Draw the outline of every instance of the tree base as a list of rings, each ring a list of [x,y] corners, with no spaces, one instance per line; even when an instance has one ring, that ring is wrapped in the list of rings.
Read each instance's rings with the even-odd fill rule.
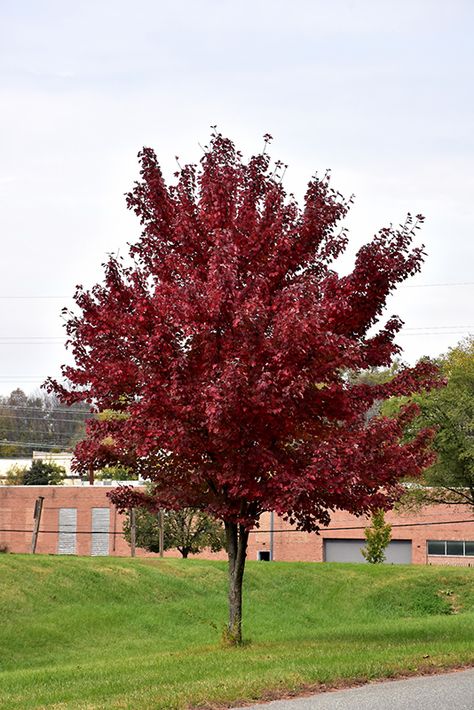
[[[222,631],[221,640],[223,646],[230,647],[235,647],[243,645],[242,635],[240,626],[236,626],[233,628],[228,627],[230,626],[225,626]]]

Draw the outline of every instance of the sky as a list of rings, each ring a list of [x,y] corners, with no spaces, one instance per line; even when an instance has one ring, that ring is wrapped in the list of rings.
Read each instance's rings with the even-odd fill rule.
[[[345,195],[355,194],[355,203],[346,222],[350,231],[351,245],[337,269],[348,272],[357,249],[384,225],[402,222],[407,212],[423,213],[427,219],[420,236],[428,254],[422,271],[389,299],[386,315],[398,314],[406,323],[398,339],[406,362],[413,363],[423,355],[437,356],[474,331],[474,184],[473,169],[474,147],[474,2],[415,0],[291,0],[198,0],[151,1],[93,0],[0,0],[0,230],[2,245],[0,264],[0,395],[19,387],[33,392],[48,375],[58,376],[61,363],[68,362],[61,309],[71,304],[76,283],[90,286],[102,279],[101,265],[109,253],[126,253],[126,243],[139,237],[138,219],[126,210],[124,196],[138,176],[137,152],[145,145],[155,148],[166,176],[172,179],[177,154],[181,163],[197,161],[215,123],[248,156],[261,150],[265,132],[273,135],[271,155],[289,165],[284,181],[288,190],[301,198],[313,172],[331,169],[333,185]]]

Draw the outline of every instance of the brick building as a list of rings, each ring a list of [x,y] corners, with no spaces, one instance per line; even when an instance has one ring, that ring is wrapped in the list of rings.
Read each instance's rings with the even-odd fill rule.
[[[5,545],[10,552],[26,553],[30,551],[35,503],[39,495],[44,497],[43,509],[36,551],[43,554],[63,554],[128,556],[131,550],[122,535],[123,519],[106,495],[112,488],[104,485],[75,487],[53,486],[18,486],[0,487],[0,547]],[[427,507],[416,513],[404,514],[393,512],[387,514],[387,519],[392,525],[392,541],[387,551],[387,561],[394,563],[439,564],[474,566],[474,516],[469,507],[436,505]],[[317,535],[297,531],[279,517],[268,514],[262,516],[260,528],[251,532],[248,559],[272,559],[280,561],[364,561],[359,551],[364,542],[363,530],[368,521],[338,511],[333,516],[330,526]],[[216,559],[225,559],[225,552],[213,553],[206,551],[201,556]],[[166,556],[179,556],[178,551],[165,552]],[[136,555],[154,555],[138,549]]]

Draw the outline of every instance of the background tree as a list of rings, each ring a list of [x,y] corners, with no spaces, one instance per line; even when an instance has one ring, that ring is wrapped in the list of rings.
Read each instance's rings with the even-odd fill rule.
[[[65,475],[65,469],[53,463],[46,462],[41,460],[34,460],[30,468],[25,471],[23,477],[23,485],[62,485]]]
[[[214,520],[203,512],[194,509],[186,508],[178,511],[164,511],[163,518],[163,527],[164,549],[178,549],[184,559],[190,554],[197,554],[205,548],[209,548],[216,553],[225,547],[225,534],[222,524]],[[160,551],[160,525],[157,515],[151,513],[145,509],[136,509],[136,542],[137,546],[156,553]],[[125,539],[130,543],[130,520],[128,516],[124,525]]]
[[[366,370],[350,371],[346,374],[349,380],[352,384],[364,384],[372,386],[384,384],[392,380],[395,376],[403,367],[401,360],[396,358],[389,367],[371,367]],[[383,403],[383,399],[373,401],[372,406],[365,412],[365,420],[367,422],[374,417],[380,415]]]
[[[62,450],[71,448],[85,436],[85,420],[90,414],[90,407],[82,403],[76,403],[66,409],[54,394],[48,394],[39,392],[28,395],[18,388],[5,397],[0,397],[0,458],[11,457],[31,457],[31,449]]]
[[[330,186],[329,175],[310,179],[302,209],[282,185],[283,163],[270,164],[267,135],[264,151],[245,162],[230,140],[215,132],[199,164],[180,167],[175,184],[167,187],[153,151],[147,147],[140,153],[141,179],[126,199],[142,222],[142,236],[130,249],[130,260],[110,258],[105,267],[105,280],[88,291],[79,286],[75,295],[77,311],[68,313],[67,333],[75,364],[62,368],[66,384],[49,380],[48,387],[65,403],[89,402],[99,412],[112,409],[118,416],[88,421],[86,440],[75,447],[78,471],[113,463],[129,465],[154,483],[153,496],[132,488],[118,488],[110,497],[122,510],[146,505],[152,511],[193,507],[224,521],[229,562],[229,641],[241,642],[242,584],[249,531],[264,511],[274,511],[309,532],[329,523],[331,511],[340,508],[358,515],[391,506],[399,494],[399,474],[417,475],[431,460],[429,431],[420,431],[412,441],[400,442],[403,426],[415,412],[404,410],[397,419],[373,417],[367,425],[365,415],[375,401],[413,392],[436,381],[436,369],[430,362],[403,369],[389,382],[373,386],[347,381],[346,371],[389,366],[400,350],[393,341],[402,321],[391,316],[376,333],[371,330],[382,314],[388,295],[407,277],[419,271],[424,251],[410,243],[423,217],[383,229],[358,251],[353,272],[340,278],[330,265],[347,246],[347,234],[339,225],[351,204]]]
[[[371,520],[371,527],[365,529],[364,533],[366,540],[366,547],[361,549],[362,554],[369,564],[379,564],[384,562],[386,558],[385,551],[391,539],[391,525],[385,522],[384,510],[380,509],[373,512]]]
[[[107,480],[124,481],[137,480],[139,475],[129,467],[121,465],[110,465],[101,469],[95,473],[95,478],[98,480]]]
[[[471,505],[474,509],[474,338],[470,337],[461,343],[439,359],[438,363],[447,381],[447,386],[443,388],[419,393],[407,398],[395,398],[384,403],[383,412],[390,416],[395,416],[400,409],[408,404],[415,403],[419,409],[419,414],[409,425],[407,429],[408,436],[412,436],[425,426],[434,427],[436,431],[433,447],[437,454],[437,459],[426,471],[418,483],[425,487],[417,486],[409,489],[402,502],[405,506],[420,505],[430,503],[442,503],[454,505]]]

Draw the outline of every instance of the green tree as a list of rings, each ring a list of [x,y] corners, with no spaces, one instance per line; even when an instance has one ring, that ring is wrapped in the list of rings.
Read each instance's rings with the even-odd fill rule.
[[[139,475],[129,467],[118,465],[110,465],[100,469],[95,475],[96,480],[111,480],[122,481],[137,480]]]
[[[24,478],[25,474],[28,469],[17,464],[14,464],[7,470],[5,480],[5,485],[11,486],[14,485],[24,485]]]
[[[208,546],[214,553],[225,547],[225,534],[223,526],[208,515],[189,507],[178,511],[163,511],[163,522],[164,549],[178,549],[184,559],[190,554],[196,554]],[[136,545],[152,552],[160,552],[160,528],[158,516],[144,509],[136,509]],[[130,520],[128,516],[124,526],[125,539],[130,543]]]
[[[394,379],[404,366],[402,362],[397,357],[390,367],[372,367],[366,370],[352,370],[347,373],[347,378],[350,383],[355,384],[364,384],[373,387],[386,384]],[[365,414],[365,420],[367,423],[373,418],[380,415],[383,402],[383,399],[376,399]]]
[[[366,540],[366,547],[361,550],[362,554],[369,563],[374,564],[384,563],[385,559],[385,551],[391,539],[391,525],[385,522],[384,510],[380,509],[372,513],[371,523],[371,527],[366,529],[364,533]]]
[[[32,462],[31,468],[25,471],[23,479],[23,485],[61,485],[65,476],[65,469],[53,463],[46,462],[42,460],[36,460]]]
[[[407,427],[407,436],[425,427],[433,427],[436,431],[433,447],[437,454],[437,460],[425,473],[422,480],[410,488],[402,500],[402,504],[409,507],[430,503],[442,503],[454,505],[467,504],[474,508],[474,337],[469,337],[439,359],[439,364],[447,381],[446,387],[414,395],[409,398],[395,398],[386,402],[381,410],[384,415],[393,416],[406,402],[416,402],[420,409],[420,415]]]
[[[365,370],[360,370],[350,371],[348,374],[348,379],[352,384],[361,383],[374,386],[387,383],[393,379],[400,371],[403,367],[403,364],[401,360],[396,358],[390,367],[372,367]]]

